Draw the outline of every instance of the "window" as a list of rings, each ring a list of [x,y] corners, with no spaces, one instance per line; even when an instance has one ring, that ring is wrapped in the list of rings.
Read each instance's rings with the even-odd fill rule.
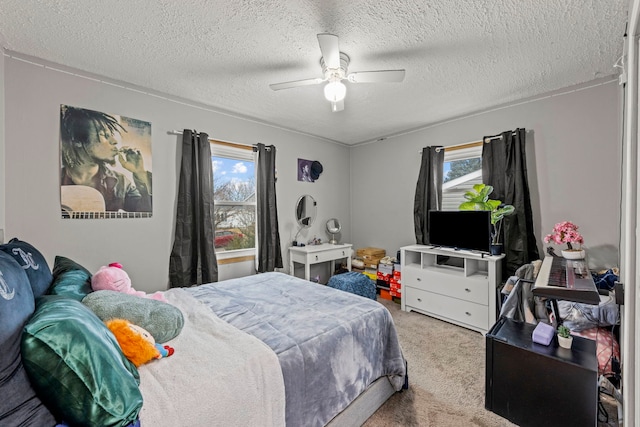
[[[237,148],[217,143],[212,143],[212,159],[214,198],[215,246],[216,253],[250,249],[255,249],[256,223],[256,190],[255,155],[252,150]]]
[[[443,184],[443,205],[442,210],[458,210],[459,205],[464,201],[464,194],[476,184],[482,183],[482,164],[481,160],[482,150],[482,142],[469,147],[445,151],[444,161]]]

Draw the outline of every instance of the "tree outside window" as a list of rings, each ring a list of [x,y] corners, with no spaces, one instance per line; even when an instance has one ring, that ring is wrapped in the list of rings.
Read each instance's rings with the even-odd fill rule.
[[[442,210],[458,210],[459,204],[465,201],[464,196],[465,192],[472,188],[474,184],[482,183],[482,163],[481,159],[482,149],[482,145],[480,144],[475,146],[454,150],[445,151],[443,175],[443,191]]]
[[[246,150],[238,150],[238,157],[231,157],[227,152],[224,156],[216,154],[215,148],[213,148],[214,155],[212,157],[214,197],[215,245],[216,252],[255,248],[256,220],[256,188],[255,165],[253,158],[253,153]]]
[[[445,183],[457,178],[465,176],[482,169],[481,159],[478,157],[469,159],[458,160],[447,162],[449,166],[447,171],[444,175],[443,183]]]

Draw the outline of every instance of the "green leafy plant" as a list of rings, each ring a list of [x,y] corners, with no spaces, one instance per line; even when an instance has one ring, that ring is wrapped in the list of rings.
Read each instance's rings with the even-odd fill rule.
[[[467,200],[459,205],[459,210],[478,210],[491,211],[491,223],[494,229],[492,235],[492,244],[499,244],[500,234],[502,221],[505,216],[513,214],[515,210],[515,206],[503,204],[501,200],[490,199],[489,195],[494,191],[492,186],[483,183],[474,185],[472,190],[467,191],[463,197]]]
[[[570,336],[570,330],[567,326],[563,325],[562,325],[557,328],[558,337],[559,336],[565,338],[569,338]]]

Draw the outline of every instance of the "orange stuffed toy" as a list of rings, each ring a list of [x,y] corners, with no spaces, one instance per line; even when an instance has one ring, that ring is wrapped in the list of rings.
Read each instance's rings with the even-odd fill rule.
[[[174,353],[174,349],[167,345],[156,344],[154,338],[147,330],[124,319],[111,319],[105,323],[109,330],[113,333],[119,344],[124,355],[137,367],[152,360],[170,356]]]

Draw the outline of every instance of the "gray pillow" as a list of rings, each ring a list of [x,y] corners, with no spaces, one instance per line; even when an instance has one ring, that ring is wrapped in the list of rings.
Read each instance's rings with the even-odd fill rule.
[[[55,420],[53,416],[37,396],[28,378],[22,362],[20,344],[23,328],[35,309],[34,296],[27,274],[18,262],[10,255],[0,250],[0,397],[0,426],[30,425],[45,426],[55,426]]]
[[[182,312],[172,305],[158,300],[131,295],[109,290],[101,290],[90,293],[81,300],[103,321],[115,318],[124,319],[147,330],[154,338],[157,343],[164,343],[176,337],[180,332],[184,323]]]
[[[53,280],[52,272],[42,253],[32,245],[17,238],[12,238],[9,242],[0,246],[0,250],[12,256],[25,271],[31,285],[34,298],[38,298],[46,293]]]

